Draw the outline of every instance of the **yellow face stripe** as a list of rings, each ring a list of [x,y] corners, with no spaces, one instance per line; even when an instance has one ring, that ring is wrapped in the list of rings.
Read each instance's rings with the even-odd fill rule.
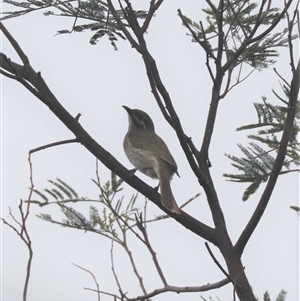
[[[138,124],[140,124],[144,129],[146,127],[145,122],[141,119],[140,119],[135,115],[137,114],[133,114],[134,119],[136,120]]]

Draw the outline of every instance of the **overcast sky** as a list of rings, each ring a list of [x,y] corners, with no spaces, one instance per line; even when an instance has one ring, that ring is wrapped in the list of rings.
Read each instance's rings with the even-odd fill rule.
[[[141,56],[125,41],[117,42],[118,51],[114,51],[109,42],[104,38],[95,47],[89,44],[90,32],[78,34],[54,36],[58,29],[71,29],[73,22],[71,18],[44,17],[40,11],[29,15],[5,21],[5,25],[27,55],[34,69],[40,72],[52,91],[65,108],[74,116],[81,112],[80,122],[93,138],[128,168],[132,168],[123,151],[123,138],[127,130],[127,114],[122,105],[144,110],[152,117],[158,134],[166,141],[177,163],[181,178],[173,177],[172,188],[179,206],[197,193],[201,193],[200,197],[186,208],[186,212],[203,222],[212,225],[212,221],[203,190],[194,178],[174,133],[162,116],[151,93]],[[28,300],[35,301],[97,300],[96,294],[82,288],[95,288],[92,276],[70,264],[74,263],[92,271],[97,278],[101,290],[117,294],[117,288],[110,267],[110,242],[95,234],[60,227],[40,220],[35,215],[41,213],[51,214],[53,219],[60,220],[64,217],[57,205],[44,207],[32,206],[28,226],[33,244],[34,257],[28,295]],[[175,1],[164,2],[153,21],[146,37],[150,51],[156,61],[163,80],[169,92],[187,135],[191,136],[196,146],[200,145],[208,112],[212,84],[205,65],[205,55],[199,45],[192,43],[177,14],[178,7],[195,21],[206,20],[201,11],[203,1]],[[288,291],[287,301],[299,300],[299,216],[288,206],[299,205],[298,174],[292,173],[279,178],[267,210],[245,249],[242,260],[249,280],[257,297],[261,300],[265,291],[270,291],[271,301],[275,299],[281,289]],[[2,208],[1,216],[10,221],[9,206],[17,218],[19,201],[28,197],[29,177],[28,150],[53,142],[73,138],[72,134],[44,105],[17,82],[2,77],[1,84],[2,156],[1,200]],[[281,93],[279,81],[274,71],[270,68],[261,72],[256,72],[246,81],[234,88],[225,99],[221,101],[211,147],[211,171],[232,240],[236,241],[256,206],[264,186],[246,202],[242,202],[241,197],[246,186],[225,181],[221,174],[236,172],[224,154],[240,155],[237,143],[247,144],[246,133],[234,131],[239,126],[258,121],[252,102],[259,102],[263,95],[277,105],[271,89]],[[187,230],[173,220],[169,220],[148,224],[149,236],[170,285],[186,286],[199,285],[220,281],[224,277],[207,252],[203,240]],[[70,184],[82,196],[97,199],[99,192],[91,180],[95,175],[95,158],[79,144],[71,144],[48,149],[34,154],[32,158],[34,184],[37,189],[52,188],[46,180],[59,178]],[[27,248],[10,228],[2,226],[2,285],[1,294],[4,301],[21,301],[27,257]],[[152,263],[150,254],[132,237],[130,245],[149,292],[162,286]],[[141,293],[125,253],[116,246],[115,251],[116,267],[123,288],[133,297]],[[227,301],[232,299],[232,285],[202,294],[198,293],[188,295],[169,293],[158,296],[153,300],[199,300],[199,295]],[[276,69],[290,81],[288,49],[281,49]],[[20,61],[3,36],[1,50],[13,60]],[[110,171],[100,164],[100,176],[103,184],[110,178]],[[163,213],[150,202],[148,208],[148,217]],[[89,205],[72,204],[74,208],[89,216]],[[135,191],[124,184],[125,203]],[[214,253],[225,267],[224,262],[217,249],[211,246]],[[154,186],[156,182],[137,173],[147,183]],[[139,196],[137,204],[141,209],[144,205],[144,196]],[[8,6],[3,4],[2,10],[13,10]],[[101,300],[112,300],[104,295]]]

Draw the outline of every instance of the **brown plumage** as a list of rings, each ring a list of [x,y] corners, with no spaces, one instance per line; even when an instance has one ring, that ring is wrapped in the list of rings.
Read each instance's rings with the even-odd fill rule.
[[[129,127],[123,143],[124,150],[129,160],[137,170],[152,178],[157,178],[159,181],[161,192],[161,204],[171,211],[180,214],[180,210],[174,198],[170,185],[170,181],[175,172],[178,175],[176,163],[164,141],[155,133],[154,125],[149,115],[142,111],[141,110],[133,109],[123,106],[129,114]]]

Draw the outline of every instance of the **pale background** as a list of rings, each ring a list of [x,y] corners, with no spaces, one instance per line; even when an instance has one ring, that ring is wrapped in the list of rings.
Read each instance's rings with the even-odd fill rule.
[[[40,11],[29,15],[5,21],[5,25],[27,54],[34,69],[40,72],[52,91],[69,112],[74,115],[81,113],[80,123],[99,143],[127,167],[132,168],[123,152],[122,141],[127,129],[127,115],[122,105],[147,111],[154,121],[157,132],[166,142],[178,164],[181,178],[174,178],[172,185],[175,198],[180,205],[200,191],[201,196],[192,204],[185,208],[187,212],[201,221],[213,225],[203,191],[193,176],[175,135],[163,118],[151,94],[141,56],[122,40],[117,45],[120,51],[114,51],[108,40],[102,39],[95,47],[89,44],[90,33],[54,36],[58,29],[71,29],[73,18],[43,17]],[[60,227],[37,219],[34,214],[47,213],[59,221],[63,216],[58,207],[53,205],[43,208],[32,206],[28,226],[33,244],[34,256],[28,298],[33,301],[97,300],[95,293],[83,289],[83,287],[95,288],[92,277],[70,263],[75,263],[94,272],[102,291],[117,292],[110,265],[110,242],[94,234]],[[177,8],[195,21],[204,20],[201,8],[206,7],[201,1],[167,1],[161,7],[146,36],[149,49],[156,60],[162,78],[170,94],[186,133],[191,136],[196,146],[200,146],[208,110],[212,84],[205,65],[205,55],[199,45],[191,42],[177,14]],[[255,293],[261,301],[264,292],[268,290],[273,301],[281,289],[288,290],[287,301],[299,300],[299,216],[288,206],[299,205],[298,174],[294,173],[280,177],[267,210],[247,246],[243,255],[245,269]],[[2,160],[1,195],[2,217],[9,221],[9,205],[17,217],[19,201],[28,197],[29,178],[28,151],[39,146],[61,140],[74,138],[72,133],[37,99],[18,83],[3,77],[1,83]],[[211,171],[233,242],[238,238],[257,204],[263,187],[245,203],[240,200],[246,186],[225,181],[221,174],[235,172],[224,153],[239,155],[238,142],[247,144],[246,132],[235,132],[236,127],[258,120],[252,102],[258,102],[264,94],[270,101],[275,101],[271,89],[281,93],[278,78],[270,68],[261,72],[256,72],[246,81],[238,86],[221,102],[211,147],[210,159],[213,165]],[[191,233],[173,220],[168,220],[149,225],[148,229],[151,241],[170,285],[189,286],[217,282],[224,277],[205,249],[204,240]],[[36,189],[50,188],[47,179],[60,178],[74,187],[81,196],[96,198],[99,192],[90,179],[95,177],[95,158],[78,143],[49,149],[34,154],[32,158],[34,182]],[[1,244],[2,248],[1,269],[1,300],[8,301],[21,300],[27,260],[27,249],[13,231],[1,224]],[[143,246],[132,240],[131,247],[149,292],[162,286],[148,254]],[[121,249],[115,247],[116,269],[123,287],[133,297],[141,293],[127,258]],[[178,295],[171,293],[158,296],[153,300],[199,300],[201,296],[232,300],[232,287],[228,285],[223,288],[205,293],[185,294]],[[282,49],[276,65],[277,70],[290,81],[288,49]],[[1,49],[13,60],[19,59],[2,36]],[[109,179],[111,173],[100,163],[100,172],[102,184]],[[88,205],[74,204],[70,205],[88,217],[89,211]],[[148,217],[162,213],[151,202],[148,207]],[[135,191],[124,183],[125,202]],[[217,249],[211,246],[221,264],[225,265]],[[153,187],[157,183],[137,173]],[[141,209],[144,204],[143,196],[139,196],[138,205]],[[102,300],[111,300],[111,297],[102,296]],[[2,10],[14,9],[3,5]]]

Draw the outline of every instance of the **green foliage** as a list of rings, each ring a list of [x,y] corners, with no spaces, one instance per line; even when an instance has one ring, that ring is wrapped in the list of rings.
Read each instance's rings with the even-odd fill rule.
[[[120,29],[118,25],[105,3],[97,0],[79,1],[71,0],[67,1],[45,0],[38,1],[32,0],[19,1],[9,0],[5,0],[2,2],[18,7],[18,10],[6,12],[2,12],[3,17],[0,19],[3,20],[24,15],[36,11],[42,10],[45,17],[46,16],[57,16],[70,17],[74,18],[72,29],[63,29],[58,31],[57,34],[63,34],[75,32],[82,32],[89,30],[93,32],[90,42],[94,46],[100,38],[106,36],[116,51],[117,49],[116,42],[118,38],[125,39],[125,37]],[[135,16],[142,19],[146,17],[147,12],[143,11],[135,11]],[[117,10],[118,15],[124,22],[126,25],[126,19],[122,10]]]
[[[77,211],[73,208],[69,207],[59,203],[57,203],[61,208],[61,210],[66,217],[66,219],[63,219],[62,225],[66,227],[72,227],[86,230],[90,230],[94,228],[92,226],[91,224],[81,213]]]
[[[287,292],[283,290],[282,289],[276,299],[276,301],[285,301],[287,293]],[[268,292],[265,292],[263,301],[271,301],[271,300],[270,296]]]
[[[127,231],[131,225],[128,224],[135,224],[135,216],[138,212],[138,209],[135,205],[137,194],[133,195],[126,205],[123,196],[116,200],[115,199],[116,195],[124,188],[121,187],[123,180],[117,178],[115,174],[111,172],[111,180],[106,182],[103,186],[100,186],[99,179],[92,181],[99,187],[100,191],[99,200],[92,200],[82,197],[80,198],[77,192],[69,185],[57,178],[56,181],[49,180],[47,181],[55,187],[53,188],[49,188],[43,190],[47,193],[43,193],[38,190],[33,190],[37,195],[43,199],[44,202],[32,200],[31,203],[35,203],[43,206],[53,204],[57,204],[60,208],[65,217],[61,222],[53,220],[51,215],[42,213],[36,216],[43,220],[60,225],[64,227],[73,228],[94,232],[102,235],[115,241],[120,242],[119,236],[120,232]],[[89,205],[89,218],[85,217],[82,213],[71,207],[65,204],[69,202],[95,202],[101,207]]]
[[[76,202],[84,199],[79,197],[75,190],[63,181],[58,178],[57,177],[56,181],[50,180],[47,181],[55,187],[50,189],[47,188],[42,190],[48,194],[46,194],[36,189],[32,191],[44,200],[44,202],[42,202],[35,200],[31,200],[32,203],[35,203],[41,205],[39,206],[44,206],[49,204],[49,197],[53,199],[55,199],[56,202],[59,201]],[[67,197],[67,199],[64,198]]]
[[[279,8],[272,8],[270,7],[261,13],[258,7],[258,3],[250,1],[239,0],[237,1],[224,1],[223,14],[222,30],[224,34],[224,51],[228,60],[233,56],[246,39],[251,37],[256,30],[258,25],[271,25],[279,16],[280,12]],[[236,60],[233,67],[245,63],[258,70],[265,68],[275,63],[274,57],[279,56],[278,47],[285,47],[289,45],[286,37],[288,29],[287,29],[273,35],[269,34],[246,47]],[[201,22],[200,23],[192,21],[189,17],[184,16],[185,26],[188,26],[194,32],[192,41],[200,43],[202,47],[206,50],[211,58],[215,56],[218,50],[217,43],[219,35],[219,21],[211,8],[203,9],[207,16],[206,20],[208,24],[205,29]],[[296,38],[295,34],[292,38]]]
[[[254,103],[258,119],[258,123],[241,126],[236,131],[259,129],[256,135],[248,135],[248,138],[256,141],[258,143],[251,142],[247,148],[240,144],[238,146],[245,156],[240,158],[229,154],[225,154],[229,159],[233,161],[232,166],[243,172],[240,174],[224,174],[224,177],[228,178],[232,181],[241,183],[246,182],[251,183],[244,192],[242,199],[246,201],[250,195],[254,193],[262,183],[267,181],[275,161],[275,157],[271,153],[277,152],[280,142],[279,136],[283,131],[289,103],[281,98],[273,91],[276,96],[284,103],[284,106],[274,105],[267,102],[265,97],[262,98],[263,101],[259,103]],[[297,138],[299,131],[299,101],[298,103],[295,121],[291,135],[287,147],[286,156],[281,173],[282,174],[288,173],[294,171],[300,171],[297,169],[292,169],[293,166],[299,166],[299,145]],[[289,98],[289,88],[283,85],[283,91],[286,97]],[[261,145],[260,147],[257,143]]]
[[[205,298],[202,296],[199,297],[204,301],[223,301],[217,297],[214,297],[217,299],[213,299],[210,295],[209,297],[209,300]]]
[[[290,206],[290,208],[296,211],[299,216],[300,216],[300,207],[296,206]]]

